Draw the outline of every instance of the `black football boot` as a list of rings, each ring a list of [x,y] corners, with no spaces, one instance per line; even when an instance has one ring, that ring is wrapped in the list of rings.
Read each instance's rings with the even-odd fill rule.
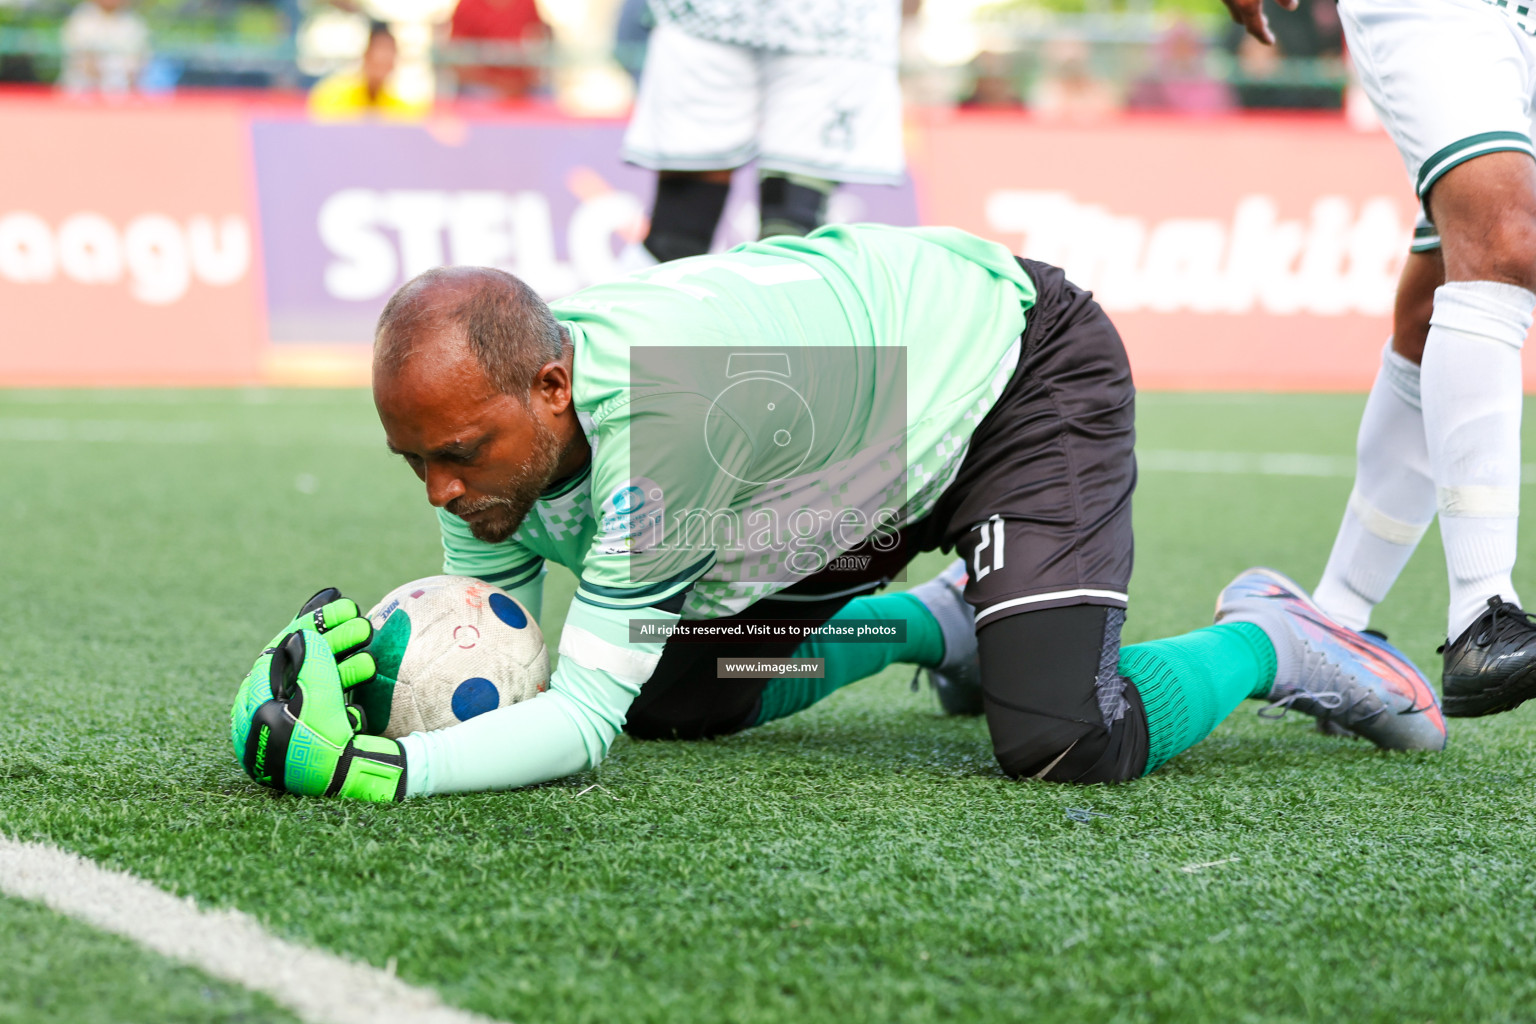
[[[1445,715],[1455,717],[1479,717],[1510,710],[1536,695],[1536,617],[1496,596],[1489,599],[1488,608],[1454,641],[1438,649],[1444,656],[1442,707]]]

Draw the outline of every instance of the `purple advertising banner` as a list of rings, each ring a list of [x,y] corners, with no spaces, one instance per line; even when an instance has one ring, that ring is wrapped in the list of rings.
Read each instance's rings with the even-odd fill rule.
[[[624,126],[605,122],[443,122],[426,127],[373,125],[314,125],[301,120],[256,120],[253,132],[271,339],[278,343],[325,344],[370,342],[375,319],[391,293],[413,275],[442,264],[492,265],[519,275],[548,299],[621,274],[620,253],[643,236],[655,175],[621,163],[618,153]],[[848,186],[833,197],[829,220],[917,224],[916,199],[910,183],[899,188]],[[739,174],[715,244],[723,249],[757,236],[755,177],[746,168]]]

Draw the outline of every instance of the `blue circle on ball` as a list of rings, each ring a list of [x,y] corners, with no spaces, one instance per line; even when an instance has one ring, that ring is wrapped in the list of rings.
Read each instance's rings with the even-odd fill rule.
[[[472,677],[460,683],[452,695],[451,706],[454,714],[461,722],[497,708],[500,702],[498,690],[490,680],[480,677]]]
[[[489,599],[490,606],[493,612],[502,622],[515,629],[521,629],[527,626],[528,621],[526,615],[518,604],[510,598],[502,594],[492,593]]]

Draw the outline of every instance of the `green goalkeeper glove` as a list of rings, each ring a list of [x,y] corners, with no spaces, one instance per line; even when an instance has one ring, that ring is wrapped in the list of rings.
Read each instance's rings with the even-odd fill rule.
[[[324,588],[306,601],[294,618],[276,634],[263,652],[278,648],[288,634],[305,629],[311,629],[322,634],[338,662],[345,660],[364,650],[372,639],[373,629],[371,623],[363,616],[355,602],[342,596],[341,592],[335,588]]]
[[[356,604],[327,589],[310,600],[286,630],[264,651],[241,686],[231,711],[231,734],[235,752],[246,771],[257,783],[287,792],[386,801],[400,800],[405,793],[406,771],[403,751],[395,741],[359,733],[365,724],[360,710],[346,702],[345,690],[372,680],[376,670],[372,657],[362,650],[373,634],[370,622],[359,616]]]

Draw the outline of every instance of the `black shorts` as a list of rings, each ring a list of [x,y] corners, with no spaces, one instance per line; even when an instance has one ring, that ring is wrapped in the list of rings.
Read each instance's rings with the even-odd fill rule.
[[[1019,260],[1039,290],[1036,304],[1029,314],[1018,369],[1000,399],[978,427],[958,475],[928,519],[941,534],[928,545],[958,551],[970,571],[965,596],[977,608],[977,627],[1025,611],[1084,604],[1124,608],[1133,559],[1131,500],[1136,481],[1133,381],[1124,347],[1111,321],[1088,293],[1068,282],[1060,269],[1033,261]]]
[[[1125,351],[1115,328],[1090,294],[1069,283],[1060,269],[1033,261],[1019,261],[1037,286],[1037,301],[1028,316],[1016,374],[975,433],[958,473],[929,516],[905,528],[894,551],[874,555],[860,573],[829,569],[751,606],[740,618],[827,621],[852,598],[878,590],[915,552],[955,549],[970,570],[965,596],[976,609],[986,710],[995,750],[1006,772],[1065,781],[1112,781],[1139,776],[1148,746],[1145,719],[1137,692],[1115,669],[1133,556],[1131,498],[1136,482],[1134,450],[1134,388]],[[696,738],[736,732],[756,721],[766,680],[720,680],[715,673],[718,657],[787,657],[797,642],[670,644],[630,710],[626,730],[639,738]]]

